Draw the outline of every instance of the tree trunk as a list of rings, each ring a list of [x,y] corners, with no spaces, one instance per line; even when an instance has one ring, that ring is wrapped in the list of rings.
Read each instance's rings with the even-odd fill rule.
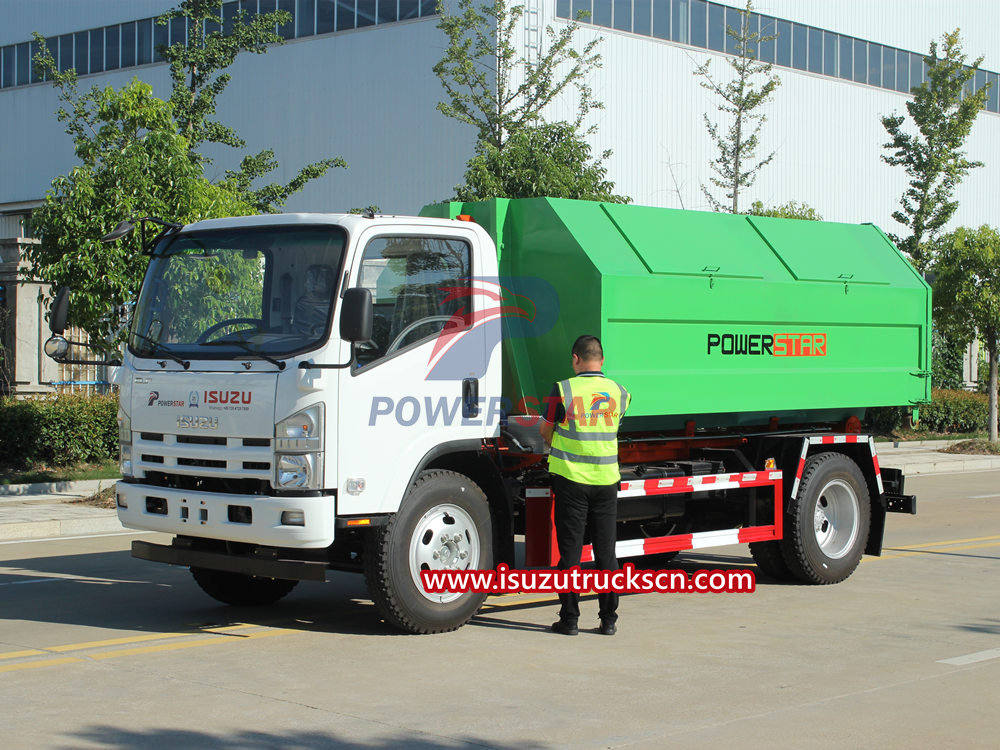
[[[998,379],[997,344],[996,337],[991,337],[989,344],[989,417],[990,421],[989,426],[989,438],[992,443],[998,443]]]

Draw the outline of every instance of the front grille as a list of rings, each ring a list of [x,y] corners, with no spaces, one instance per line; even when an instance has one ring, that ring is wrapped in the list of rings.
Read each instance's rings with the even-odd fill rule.
[[[197,475],[222,478],[234,477],[251,478],[268,481],[270,477],[273,458],[271,438],[251,437],[228,437],[198,434],[194,435],[182,434],[139,433],[139,439],[133,443],[133,452],[136,457],[136,468],[146,471],[161,470],[167,473]]]
[[[225,460],[201,459],[179,457],[175,460],[178,466],[184,466],[225,469],[227,465]]]
[[[177,435],[176,442],[180,444],[212,445],[227,446],[227,439],[220,437],[212,437],[192,435]]]
[[[147,471],[144,478],[138,481],[144,484],[180,490],[252,495],[263,495],[270,494],[271,488],[269,481],[260,479],[201,476],[195,476],[159,471]]]

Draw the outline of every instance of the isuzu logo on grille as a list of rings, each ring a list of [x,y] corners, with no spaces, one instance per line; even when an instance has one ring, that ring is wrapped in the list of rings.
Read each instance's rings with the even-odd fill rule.
[[[177,417],[177,428],[182,429],[187,428],[216,430],[219,425],[219,419],[216,417],[184,415]]]

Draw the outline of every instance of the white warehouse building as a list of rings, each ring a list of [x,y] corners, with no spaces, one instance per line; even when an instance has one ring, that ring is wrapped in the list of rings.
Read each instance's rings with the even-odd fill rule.
[[[242,54],[232,68],[233,81],[219,100],[219,117],[247,140],[247,153],[272,147],[282,167],[275,179],[290,179],[301,165],[330,156],[343,156],[350,169],[335,169],[289,200],[288,211],[337,211],[376,203],[384,212],[409,213],[452,195],[473,149],[474,133],[436,110],[444,92],[431,69],[445,50],[433,0],[243,0],[223,4],[224,20],[241,7],[250,12],[284,9],[294,14],[293,22],[278,30],[288,41],[262,55]],[[922,58],[931,40],[958,26],[969,59],[984,58],[975,86],[992,83],[987,105],[967,141],[968,154],[986,165],[971,172],[958,191],[960,206],[952,225],[999,224],[1000,166],[996,159],[1000,140],[1000,4],[994,0],[759,0],[755,21],[778,35],[761,49],[762,58],[773,62],[782,82],[768,108],[759,153],[776,155],[745,198],[772,205],[792,200],[807,203],[829,221],[874,222],[890,233],[898,228],[891,216],[907,183],[904,174],[880,161],[886,135],[879,116],[904,112],[909,89],[924,78]],[[601,36],[602,66],[588,82],[605,108],[592,114],[594,153],[613,149],[606,166],[618,192],[641,204],[708,210],[702,191],[714,153],[701,116],[716,117],[715,103],[692,74],[708,58],[721,73],[730,44],[724,28],[738,24],[738,0],[527,0],[517,48],[530,60],[545,39],[544,27],[558,28],[581,9],[590,12],[577,43]],[[71,141],[54,115],[58,102],[52,84],[36,80],[30,68],[32,31],[42,33],[62,69],[74,67],[81,76],[80,87],[124,85],[133,75],[151,83],[160,97],[170,94],[167,65],[157,59],[156,46],[185,39],[184,22],[161,26],[151,20],[180,0],[0,0],[0,213],[5,235],[44,197],[52,179],[75,165]],[[0,281],[16,272],[17,238],[1,238]],[[214,149],[210,178],[237,164],[243,153]],[[575,103],[569,96],[548,111],[548,119],[573,119]],[[37,363],[26,377],[44,381]]]

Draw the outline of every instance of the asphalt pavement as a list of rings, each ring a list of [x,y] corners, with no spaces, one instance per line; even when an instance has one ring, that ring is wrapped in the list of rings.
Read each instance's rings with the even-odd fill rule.
[[[453,633],[434,636],[401,636],[379,622],[359,576],[332,574],[326,583],[302,583],[284,602],[258,610],[221,607],[198,590],[186,570],[131,559],[127,550],[131,539],[163,537],[128,534],[0,543],[0,705],[4,706],[3,744],[13,748],[248,748],[665,747],[895,747],[930,746],[995,747],[1000,733],[1000,587],[1000,471],[911,478],[907,489],[919,495],[919,516],[890,515],[883,558],[866,558],[854,576],[838,586],[813,587],[760,581],[755,594],[635,595],[623,597],[618,635],[611,639],[587,631],[572,639],[546,632],[557,610],[550,596],[494,597],[469,625]],[[684,554],[674,563],[688,570],[753,566],[744,546]],[[596,625],[596,602],[585,598],[583,626]]]

